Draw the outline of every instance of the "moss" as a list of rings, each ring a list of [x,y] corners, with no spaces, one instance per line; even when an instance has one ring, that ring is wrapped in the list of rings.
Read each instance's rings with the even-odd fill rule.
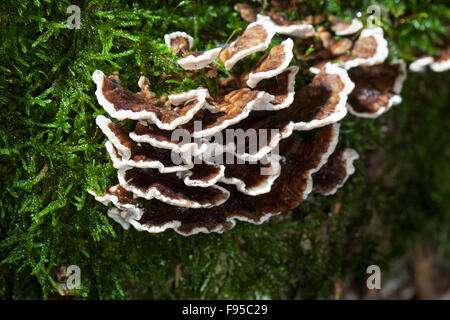
[[[409,79],[402,95],[405,102],[379,120],[371,121],[347,117],[342,125],[341,145],[353,147],[360,152],[385,146],[388,169],[396,173],[395,188],[385,188],[381,180],[369,185],[363,159],[358,164],[357,173],[334,198],[320,197],[259,227],[242,223],[223,235],[201,235],[185,238],[171,231],[154,235],[132,231],[125,231],[106,217],[105,208],[86,193],[92,186],[102,190],[113,181],[115,173],[104,149],[104,137],[96,128],[94,118],[104,112],[96,103],[91,75],[96,68],[108,74],[117,70],[126,86],[136,90],[139,75],[146,75],[157,93],[183,91],[205,83],[206,77],[191,78],[176,67],[175,59],[163,43],[163,34],[181,29],[194,36],[196,48],[214,47],[213,40],[227,42],[247,26],[233,10],[234,1],[167,1],[163,7],[158,1],[79,1],[82,21],[81,29],[68,30],[66,9],[73,1],[31,1],[19,3],[8,0],[0,4],[1,41],[0,46],[0,103],[2,110],[0,126],[0,297],[19,299],[58,297],[57,274],[60,266],[74,264],[82,268],[81,289],[75,291],[75,298],[293,298],[299,286],[303,298],[329,298],[335,283],[350,275],[364,274],[366,265],[376,263],[388,267],[390,259],[423,238],[442,246],[442,255],[448,255],[448,204],[450,185],[448,138],[448,75],[415,75]],[[402,0],[393,5],[389,0],[379,2],[384,9],[382,21],[389,36],[392,56],[409,59],[414,49],[434,53],[450,17],[449,10],[442,2]],[[298,17],[326,10],[348,19],[368,6],[370,1],[310,1],[291,16]],[[386,134],[381,128],[392,122],[398,124],[394,135]],[[380,242],[388,233],[390,237],[389,250],[380,250]],[[343,204],[339,214],[329,214],[338,202]],[[248,64],[257,59],[256,55],[248,58]],[[227,72],[218,63],[221,74]]]

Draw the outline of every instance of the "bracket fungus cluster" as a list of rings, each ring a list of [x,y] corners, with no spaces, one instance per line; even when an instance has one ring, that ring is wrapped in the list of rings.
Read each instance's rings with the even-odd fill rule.
[[[353,163],[359,156],[354,149],[337,149],[340,121],[350,112],[356,116],[376,118],[401,101],[400,92],[406,76],[405,64],[401,61],[387,62],[388,48],[381,28],[364,29],[362,23],[356,19],[346,22],[330,17],[292,21],[278,12],[265,12],[240,4],[235,7],[249,24],[245,31],[226,47],[200,52],[190,52],[195,40],[186,33],[177,31],[165,36],[165,42],[179,58],[178,65],[185,70],[200,70],[218,59],[232,75],[216,80],[221,89],[214,93],[203,87],[170,96],[166,99],[157,98],[145,76],[139,79],[140,92],[135,93],[125,88],[117,76],[106,76],[100,71],[94,71],[93,79],[97,86],[96,97],[109,116],[98,116],[96,122],[107,138],[106,148],[117,171],[118,184],[106,190],[90,190],[97,200],[109,206],[108,215],[124,227],[156,233],[170,228],[183,235],[227,231],[239,220],[259,224],[273,216],[296,207],[314,192],[326,195],[334,194],[355,171]],[[234,65],[255,52],[264,52],[258,63],[243,72],[233,72]],[[305,86],[295,85],[300,70],[297,62],[307,63],[312,68],[304,70],[303,79],[311,79]],[[137,120],[131,131],[110,118],[117,120]],[[313,45],[314,51],[309,55],[296,54],[295,50]],[[331,20],[330,31],[317,24],[323,19]],[[272,45],[275,36],[280,43]],[[228,132],[235,133],[229,140]],[[256,140],[251,137],[256,132]]]

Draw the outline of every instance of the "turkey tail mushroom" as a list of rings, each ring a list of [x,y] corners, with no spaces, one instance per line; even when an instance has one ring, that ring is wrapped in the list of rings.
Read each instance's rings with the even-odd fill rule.
[[[262,10],[238,3],[235,8],[249,24],[243,33],[228,46],[200,52],[191,52],[195,39],[182,31],[173,32],[164,37],[166,44],[178,58],[178,65],[187,71],[205,68],[217,58],[223,63],[227,73],[222,69],[214,74],[227,74],[227,78],[209,77],[214,83],[214,91],[200,87],[185,92],[168,95],[168,99],[159,98],[150,89],[150,83],[144,76],[139,79],[140,92],[135,93],[125,88],[116,75],[106,76],[99,69],[93,74],[98,102],[114,120],[136,120],[135,124],[127,122],[125,127],[100,114],[95,121],[107,138],[105,146],[116,170],[118,183],[102,193],[94,188],[89,191],[97,201],[109,206],[108,215],[126,229],[132,226],[137,230],[155,233],[171,229],[183,235],[214,232],[221,233],[231,229],[240,221],[259,224],[282,212],[296,208],[313,192],[330,195],[336,192],[355,171],[353,163],[359,156],[354,149],[336,149],[341,121],[348,112],[361,117],[376,118],[401,101],[400,94],[406,75],[405,65],[402,61],[386,62],[388,47],[381,28],[363,29],[360,20],[341,21],[329,14],[308,17],[303,21],[291,21],[283,14],[270,9],[261,14]],[[239,61],[256,52],[264,52],[259,62],[244,69],[244,63],[231,72]],[[312,47],[313,53],[301,55],[303,63],[294,60],[294,44]],[[438,70],[445,66],[445,51],[440,59],[434,58],[426,63]],[[297,1],[271,1],[280,5],[296,6]],[[291,36],[270,47],[276,33],[280,37]],[[189,72],[197,81],[201,72]],[[299,73],[305,64],[305,73]]]

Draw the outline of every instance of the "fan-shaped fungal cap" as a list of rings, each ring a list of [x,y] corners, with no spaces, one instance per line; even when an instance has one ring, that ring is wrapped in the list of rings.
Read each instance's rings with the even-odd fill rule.
[[[285,71],[293,57],[293,42],[291,39],[287,39],[280,44],[274,47],[264,56],[261,59],[256,66],[245,72],[239,77],[239,82],[241,83],[245,82],[248,87],[253,88],[262,80],[271,78],[276,76],[280,74]]]
[[[247,22],[252,23],[250,22],[255,22],[257,18],[257,14],[262,10],[259,8],[254,8],[247,4],[243,3],[239,3],[234,6],[235,11],[239,12],[241,16],[241,18]]]
[[[357,32],[363,28],[363,25],[361,21],[355,18],[350,21],[340,21],[338,20],[334,22],[331,28],[335,33],[335,34],[340,36],[351,35]]]
[[[176,153],[189,153],[196,156],[206,151],[207,145],[195,142],[191,142],[179,141],[180,136],[177,135],[173,136],[173,131],[162,130],[155,126],[142,121],[140,121],[136,126],[135,130],[130,133],[130,138],[137,142],[146,143],[158,148],[169,149]],[[186,131],[180,131],[179,133],[190,137],[190,133],[186,128]]]
[[[317,172],[312,175],[313,179],[313,191],[326,195],[332,195],[341,187],[342,187],[349,177],[355,172],[355,168],[353,164],[354,161],[360,157],[354,149],[347,148],[342,150],[336,150],[328,159],[326,164]]]
[[[185,70],[196,70],[201,69],[205,67],[211,63],[217,58],[219,54],[222,49],[220,48],[216,48],[203,52],[195,52],[190,54],[183,58],[178,60],[178,64]]]
[[[346,53],[352,49],[353,43],[350,39],[344,38],[337,40],[334,39],[329,32],[325,31],[317,32],[318,38],[319,38],[326,53],[331,57],[335,57],[340,56]]]
[[[98,195],[97,193],[91,190],[87,191],[91,194],[95,196],[95,199],[105,205],[112,203],[116,207],[122,210],[128,211],[130,215],[133,219],[140,219],[144,210],[141,208],[136,207],[132,193],[126,190],[119,185],[115,185],[110,187],[104,194],[103,196]]]
[[[110,120],[104,116],[101,115],[96,118],[96,123],[109,140],[115,147],[120,156],[125,160],[129,160],[131,158],[131,154],[136,151],[137,146],[135,142],[130,138],[127,131],[122,127],[114,123]]]
[[[345,106],[347,101],[348,96],[355,86],[350,79],[346,71],[335,64],[327,63],[313,80],[311,84],[297,91],[292,108],[296,114],[291,118],[294,122],[294,130],[308,130],[334,123],[342,119],[347,113]]]
[[[243,163],[235,160],[230,164],[226,164],[224,174],[220,181],[226,184],[235,185],[238,191],[251,196],[254,196],[270,192],[271,188],[273,184],[279,176],[281,171],[280,157],[277,155],[270,155],[253,164],[251,163]]]
[[[174,174],[162,174],[154,170],[126,167],[118,169],[118,179],[121,186],[128,191],[139,197],[149,200],[155,198],[161,201],[175,206],[195,208],[208,207],[217,206],[225,202],[229,196],[229,192],[222,187],[215,185],[206,188],[200,187],[192,187],[188,186]]]
[[[173,105],[169,106],[164,104],[149,91],[146,81],[142,78],[138,81],[142,91],[138,93],[134,93],[124,88],[118,78],[114,76],[106,77],[101,71],[97,70],[93,75],[94,81],[97,85],[96,95],[99,103],[111,116],[119,120],[129,119],[138,120],[146,120],[155,124],[160,128],[166,130],[171,130],[175,128],[179,125],[187,122],[204,106],[206,99],[209,95],[208,90],[201,88],[178,94],[168,96],[169,102]]]
[[[304,38],[312,37],[314,34],[314,28],[311,24],[307,24],[301,21],[296,21],[294,22],[286,18],[284,14],[273,12],[267,12],[267,16],[259,14],[257,16],[257,21],[265,21],[270,22],[274,24],[275,32],[279,34],[287,35],[295,37]]]
[[[309,15],[303,20],[307,23],[311,24],[315,26],[320,24],[326,21],[327,20],[332,20],[329,18],[333,17],[331,15],[325,12],[321,13],[320,13],[313,15]]]
[[[401,91],[403,83],[406,78],[406,67],[403,60],[399,60],[390,64],[386,63],[373,66],[354,69],[350,71],[350,77],[355,83],[355,88],[350,95],[347,107],[351,113],[357,116],[367,118],[376,118],[388,110],[394,105],[401,103],[401,98],[399,94]]]
[[[442,72],[446,71],[450,69],[450,46],[440,51],[438,56],[433,63],[430,64],[430,68],[435,72]]]
[[[295,90],[295,77],[299,70],[297,66],[291,66],[286,69],[282,74],[277,75],[275,79],[265,84],[259,84],[255,89],[266,92],[275,98],[270,103],[265,105],[261,105],[257,110],[262,110],[273,111],[280,110],[286,108],[290,106],[294,100]]]
[[[108,216],[115,220],[117,222],[121,224],[124,229],[128,229],[130,225],[129,222],[131,220],[140,220],[145,210],[136,206],[134,202],[134,198],[132,193],[127,191],[119,185],[115,185],[110,187],[104,194],[103,196],[98,195],[97,193],[92,190],[87,191],[94,196],[96,200],[107,206],[110,202],[116,207],[108,210]]]
[[[125,167],[131,167],[153,169],[158,169],[159,172],[164,173],[170,173],[189,170],[194,166],[189,158],[184,159],[183,163],[174,163],[172,160],[172,152],[168,150],[158,149],[146,144],[138,147],[135,153],[134,152],[129,160],[124,160],[109,140],[104,144],[113,163],[113,166],[117,169]]]
[[[384,62],[388,55],[388,49],[387,42],[384,38],[383,33],[383,29],[379,27],[371,29],[364,29],[349,54],[339,57],[339,60],[344,68],[348,69],[360,66],[370,66]]]
[[[324,60],[320,61],[310,68],[310,72],[315,73],[319,72],[320,68],[331,59],[330,55],[334,56],[338,55],[336,59],[338,64],[347,70],[353,68],[360,66],[370,66],[384,62],[388,55],[388,49],[387,42],[383,36],[383,29],[379,27],[371,29],[364,29],[361,33],[357,41],[353,45],[352,49],[348,53],[341,55],[342,53],[348,49],[349,39],[334,40],[328,32],[320,32],[319,36],[325,48],[328,48],[326,53],[328,53]]]
[[[434,58],[430,56],[424,56],[412,62],[409,67],[410,71],[415,72],[424,72],[427,66],[434,62]]]
[[[182,55],[187,54],[193,45],[194,40],[191,36],[184,32],[178,31],[172,33],[164,35],[164,39],[167,46],[173,50],[174,54],[178,55]]]
[[[249,55],[255,52],[263,51],[267,49],[275,33],[274,25],[266,21],[258,21],[248,25],[244,33],[220,53],[219,58],[224,64],[226,69],[229,70],[239,61]]]
[[[129,166],[143,168],[154,168],[163,173],[181,171],[192,168],[193,165],[188,158],[185,163],[179,164],[174,164],[172,160],[172,152],[167,150],[162,150],[147,144],[138,144],[129,137],[129,133],[126,129],[103,116],[98,116],[96,119],[97,124],[105,134],[109,140],[105,145],[108,152],[113,162],[114,167],[118,169],[122,167]]]
[[[166,45],[171,48],[176,55],[184,57],[178,60],[178,64],[185,70],[196,70],[201,69],[205,67],[211,63],[217,58],[222,48],[215,48],[207,51],[201,52],[189,52],[193,44],[193,38],[184,32],[177,31],[166,35],[164,37]]]
[[[202,232],[205,233],[216,232],[220,233],[227,229],[231,229],[235,224],[226,221],[224,216],[209,214],[211,215],[204,214],[204,210],[179,208],[171,206],[159,201],[152,200],[148,207],[148,212],[138,221],[131,220],[130,223],[139,231],[145,231],[151,233],[158,233],[166,231],[168,229],[173,229],[180,234],[186,236],[197,234]]]
[[[214,185],[219,182],[230,185],[235,185],[239,191],[252,196],[269,192],[274,181],[278,178],[281,168],[280,157],[275,154],[263,157],[261,160],[254,163],[247,163],[236,158],[231,154],[226,154],[216,158],[207,159],[204,164],[194,166],[192,170],[183,171],[177,172],[177,176],[182,179],[187,186],[202,187],[208,187]],[[217,165],[214,160],[219,160]]]
[[[198,187],[209,187],[216,184],[218,182],[224,177],[225,167],[226,166],[220,165],[200,164],[202,165],[196,165],[190,170],[177,172],[177,176],[184,181],[187,186]]]

